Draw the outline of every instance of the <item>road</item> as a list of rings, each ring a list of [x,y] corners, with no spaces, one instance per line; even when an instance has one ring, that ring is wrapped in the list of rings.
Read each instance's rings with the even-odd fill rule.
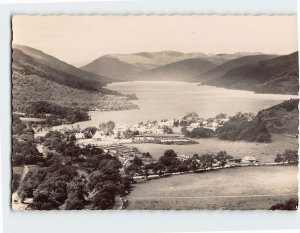
[[[120,196],[116,196],[115,199],[115,204],[113,208],[113,210],[121,210],[123,207],[123,202]]]
[[[19,189],[19,187],[12,195],[12,209],[15,210],[26,210],[27,206],[27,204],[21,202],[21,199],[18,193]],[[25,165],[24,168],[23,172],[20,178],[20,185],[21,185],[26,175],[29,171],[29,169],[27,165]]]

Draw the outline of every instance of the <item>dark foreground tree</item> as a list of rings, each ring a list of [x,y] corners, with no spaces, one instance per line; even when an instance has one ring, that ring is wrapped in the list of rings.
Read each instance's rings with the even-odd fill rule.
[[[298,200],[294,199],[291,199],[289,200],[284,203],[277,204],[272,206],[270,209],[271,210],[289,210],[289,211],[293,210],[297,210],[298,208]]]

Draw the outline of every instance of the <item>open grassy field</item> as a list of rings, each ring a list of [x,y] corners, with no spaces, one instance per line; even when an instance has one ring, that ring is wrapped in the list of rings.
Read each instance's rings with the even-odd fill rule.
[[[180,175],[148,181],[144,183],[137,184],[133,189],[132,193],[128,197],[130,203],[127,209],[133,210],[137,209],[162,210],[178,209],[183,210],[197,209],[201,210],[232,209],[248,210],[253,209],[269,209],[272,205],[283,202],[291,198],[297,198],[298,186],[297,178],[298,166],[277,166],[275,167],[252,167],[234,168],[226,169],[204,173]]]
[[[192,155],[196,153],[200,155],[206,153],[216,153],[220,151],[225,150],[231,155],[236,158],[242,158],[248,155],[254,156],[261,162],[274,162],[274,157],[275,159],[277,153],[283,153],[285,149],[289,149],[298,150],[298,139],[274,134],[272,137],[272,143],[261,143],[238,141],[226,141],[215,138],[199,139],[194,140],[200,143],[199,144],[185,145],[173,145],[153,144],[149,143],[135,144],[130,144],[136,147],[142,152],[149,152],[154,158],[158,159],[163,154],[166,149],[172,149],[179,154],[183,154]]]

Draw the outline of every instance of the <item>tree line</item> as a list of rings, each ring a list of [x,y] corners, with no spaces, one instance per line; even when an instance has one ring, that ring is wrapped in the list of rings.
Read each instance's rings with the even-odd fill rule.
[[[157,162],[153,162],[148,164],[144,164],[140,158],[136,157],[134,158],[132,163],[126,168],[126,174],[133,176],[134,174],[138,174],[143,175],[147,177],[151,172],[155,174],[160,174],[158,175],[173,173],[177,172],[196,171],[200,169],[206,170],[213,167],[213,164],[218,164],[218,166],[224,166],[227,164],[228,160],[232,158],[226,151],[221,151],[215,154],[211,153],[206,153],[201,155],[195,154],[190,158],[180,158],[175,151],[170,149],[165,151],[163,155],[159,158]]]

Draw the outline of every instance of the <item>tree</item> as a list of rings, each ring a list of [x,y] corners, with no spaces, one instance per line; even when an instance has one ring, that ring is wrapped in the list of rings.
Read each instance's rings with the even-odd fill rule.
[[[133,163],[140,167],[143,165],[143,162],[139,157],[135,156],[133,160]]]
[[[83,135],[84,133],[85,138],[92,138],[97,131],[97,128],[95,127],[88,127],[83,130]]]
[[[200,165],[197,160],[193,160],[195,159],[191,160],[191,161],[188,167],[188,170],[191,170],[195,172],[196,171],[199,169]]]
[[[167,126],[163,126],[163,130],[162,128],[163,132],[163,133],[168,134],[174,133],[173,132],[172,128],[171,128]]]
[[[280,162],[284,163],[285,161],[285,159],[282,154],[278,153],[276,156],[276,158],[274,160],[275,163],[282,163]]]
[[[119,187],[119,189],[120,195],[124,195],[128,194],[129,190],[130,192],[132,182],[133,180],[130,176],[126,176],[121,178],[121,183]]]
[[[192,131],[185,135],[192,138],[207,138],[211,137],[215,135],[215,132],[211,129],[200,127],[196,128],[195,127]]]
[[[298,152],[294,150],[286,149],[283,154],[283,156],[285,159],[286,160],[287,160],[289,164],[292,163],[298,163]]]
[[[152,158],[151,154],[148,152],[144,153],[142,153],[142,157],[145,158]]]
[[[186,120],[187,125],[190,125],[191,123],[195,123],[197,122],[199,118],[198,114],[194,112],[189,112],[191,113],[188,113],[182,118],[185,122]]]
[[[173,160],[177,160],[177,155],[174,150],[167,150],[163,153],[165,154],[159,158],[158,162],[165,166],[169,166],[172,165]]]
[[[154,165],[153,169],[152,169],[155,174],[157,174],[158,171],[160,176],[161,175],[165,169],[165,166],[163,164],[159,163],[158,163]]]
[[[272,206],[270,209],[271,210],[289,210],[289,211],[293,210],[297,210],[298,204],[298,200],[294,199],[291,199],[289,200],[284,203],[277,204]]]
[[[71,142],[67,144],[66,143],[66,147],[63,151],[63,153],[65,156],[69,156],[71,159],[72,162],[73,160],[73,159],[78,157],[81,153],[81,148],[78,146],[73,143],[75,142]]]
[[[237,113],[237,114],[229,119],[229,121],[225,122],[223,126],[222,126],[217,129],[218,137],[219,139],[226,140],[233,140],[231,141],[243,140],[253,142],[251,141],[264,142],[270,142],[271,140],[271,135],[269,132],[265,123],[262,119],[258,117],[254,119],[251,121],[249,121],[249,115],[240,113]]]
[[[201,165],[204,169],[205,171],[207,168],[211,168],[212,166],[213,161],[214,159],[214,155],[212,154],[205,154],[201,155],[199,159],[200,159]]]
[[[175,120],[175,118],[173,122],[173,127],[178,127],[179,125],[179,120]]]
[[[220,153],[219,151],[215,157],[216,160],[219,161],[222,167],[226,165],[227,161],[233,157],[229,155],[228,155],[226,151],[220,151]]]
[[[188,171],[188,165],[184,163],[180,163],[177,168],[178,173],[179,172],[183,172]]]
[[[106,125],[107,129],[107,130],[106,134],[110,135],[113,134],[113,131],[115,127],[115,123],[112,121],[108,121]]]
[[[134,134],[132,130],[128,129],[124,132],[124,137],[127,139],[133,138],[134,136]]]
[[[88,194],[86,188],[85,184],[83,183],[81,179],[77,178],[74,178],[71,182],[67,184],[67,187],[68,197],[66,201],[66,205],[65,209],[68,210],[79,210],[83,209],[85,204],[86,204],[86,201],[84,196]]]
[[[166,173],[172,173],[176,172],[176,169],[174,165],[171,165],[166,168]]]
[[[14,114],[12,116],[12,134],[15,135],[21,135],[26,128],[26,126],[20,119],[18,115]]]
[[[69,138],[70,141],[76,141],[76,138],[74,134],[71,134]]]
[[[133,177],[136,173],[140,173],[141,171],[141,167],[134,163],[131,163],[125,170],[125,172],[126,174],[131,176]]]
[[[115,196],[118,190],[115,184],[111,183],[104,185],[103,188],[100,189],[95,196],[93,200],[93,203],[94,209],[99,209],[103,210],[110,209],[114,206],[115,202]]]

